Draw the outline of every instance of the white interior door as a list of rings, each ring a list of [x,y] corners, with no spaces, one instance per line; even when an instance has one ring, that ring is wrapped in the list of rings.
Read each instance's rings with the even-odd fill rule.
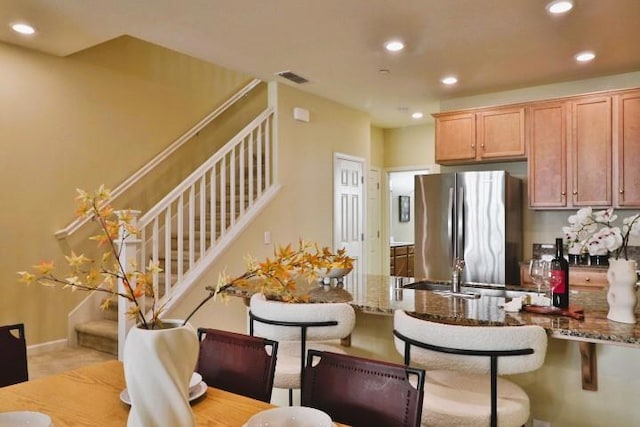
[[[350,276],[360,276],[364,270],[363,244],[364,236],[364,209],[363,205],[364,195],[364,180],[363,173],[365,160],[335,153],[334,162],[334,249],[345,248],[348,255],[355,259],[354,270]]]
[[[367,204],[366,209],[367,213],[366,217],[367,231],[365,245],[367,252],[367,273],[379,275],[383,274],[381,237],[382,233],[381,206],[381,170],[376,168],[372,168],[368,171],[367,188]]]

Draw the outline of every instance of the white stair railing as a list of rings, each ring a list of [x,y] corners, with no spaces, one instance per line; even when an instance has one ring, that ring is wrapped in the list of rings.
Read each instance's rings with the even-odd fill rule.
[[[200,276],[215,257],[222,246],[230,241],[247,222],[250,214],[264,206],[277,190],[274,174],[275,146],[273,123],[274,109],[270,106],[226,144],[156,205],[138,219],[138,225],[140,242],[136,258],[139,265],[144,266],[151,261],[158,264],[163,271],[153,278],[155,304],[166,304],[167,308],[176,303],[184,291]],[[118,345],[120,350],[124,344],[126,333],[119,328]],[[122,312],[118,320],[119,324],[127,324],[125,316]]]

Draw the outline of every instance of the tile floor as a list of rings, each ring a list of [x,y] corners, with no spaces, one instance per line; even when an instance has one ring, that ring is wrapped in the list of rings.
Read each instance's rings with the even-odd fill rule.
[[[29,379],[34,379],[78,368],[82,366],[109,360],[117,359],[114,355],[82,347],[66,347],[62,349],[44,352],[40,354],[33,355],[28,357],[28,363]]]

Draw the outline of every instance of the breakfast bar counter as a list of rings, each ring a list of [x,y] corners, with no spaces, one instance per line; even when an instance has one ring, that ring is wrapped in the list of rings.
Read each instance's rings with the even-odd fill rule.
[[[626,346],[640,348],[640,325],[619,323],[606,319],[608,308],[605,289],[581,288],[575,287],[570,290],[570,306],[578,305],[584,309],[584,321],[562,316],[524,312],[507,312],[501,306],[510,299],[508,295],[516,295],[526,292],[535,293],[537,289],[518,286],[506,286],[507,297],[500,288],[489,289],[478,287],[480,298],[470,299],[446,296],[430,290],[411,289],[412,278],[374,275],[364,275],[361,281],[355,276],[347,278],[344,285],[321,286],[315,282],[308,284],[304,282],[298,284],[299,292],[309,294],[314,302],[349,302],[356,310],[366,313],[392,316],[395,309],[401,309],[428,320],[480,326],[488,326],[537,324],[542,327],[554,338]],[[248,299],[252,292],[240,289],[229,289],[226,293]],[[640,318],[640,312],[637,307],[636,312]]]
[[[351,305],[363,312],[386,315],[392,315],[394,310],[401,309],[428,320],[473,325],[516,325],[535,324],[543,327],[554,338],[627,346],[640,348],[640,325],[615,322],[607,319],[608,306],[606,299],[606,290],[585,288],[570,290],[570,306],[578,305],[584,309],[584,320],[554,315],[525,312],[507,312],[501,306],[510,299],[502,296],[494,296],[490,290],[482,294],[480,298],[470,299],[444,296],[430,290],[416,290],[402,287],[411,283],[413,279],[367,275],[362,283],[353,282],[345,284],[344,289],[352,295]],[[517,293],[525,291],[535,293],[535,289],[507,285],[505,290]],[[636,307],[636,314],[640,319],[640,310]]]
[[[368,314],[391,316],[396,309],[402,309],[415,316],[427,320],[477,326],[521,325],[534,324],[543,327],[552,338],[577,341],[581,355],[582,389],[597,391],[597,367],[596,344],[602,344],[640,348],[640,325],[619,323],[607,319],[608,306],[606,299],[606,289],[582,288],[575,286],[570,290],[570,306],[579,306],[584,309],[584,320],[579,320],[565,316],[533,313],[524,311],[508,312],[501,307],[513,296],[537,292],[534,288],[507,285],[504,289],[477,287],[481,297],[471,299],[446,296],[431,290],[412,289],[413,278],[372,275],[365,275],[361,278],[350,275],[343,285],[322,286],[315,282],[298,284],[299,293],[309,293],[313,302],[348,302],[358,311]],[[226,293],[245,298],[246,303],[253,292],[241,289],[227,289]],[[640,318],[640,313],[636,307],[636,315]]]

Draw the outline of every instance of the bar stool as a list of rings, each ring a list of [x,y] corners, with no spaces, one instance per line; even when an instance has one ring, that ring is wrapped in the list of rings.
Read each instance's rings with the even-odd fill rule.
[[[311,348],[316,350],[340,353],[345,353],[344,347],[340,345],[340,340],[349,337],[355,326],[355,312],[349,303],[289,303],[277,301],[267,300],[263,294],[254,294],[250,300],[250,334],[278,341],[278,355],[273,388],[289,389],[289,404],[293,406],[293,390],[301,388],[301,378],[305,365],[307,350]]]
[[[401,310],[394,312],[394,340],[397,351],[404,356],[405,364],[414,363],[426,369],[425,391],[422,418],[422,426],[440,426],[473,427],[490,425],[494,427],[523,426],[529,418],[530,404],[529,397],[521,387],[499,375],[524,373],[536,370],[543,365],[546,353],[547,336],[543,328],[535,325],[515,326],[467,326],[432,322],[411,316]]]

